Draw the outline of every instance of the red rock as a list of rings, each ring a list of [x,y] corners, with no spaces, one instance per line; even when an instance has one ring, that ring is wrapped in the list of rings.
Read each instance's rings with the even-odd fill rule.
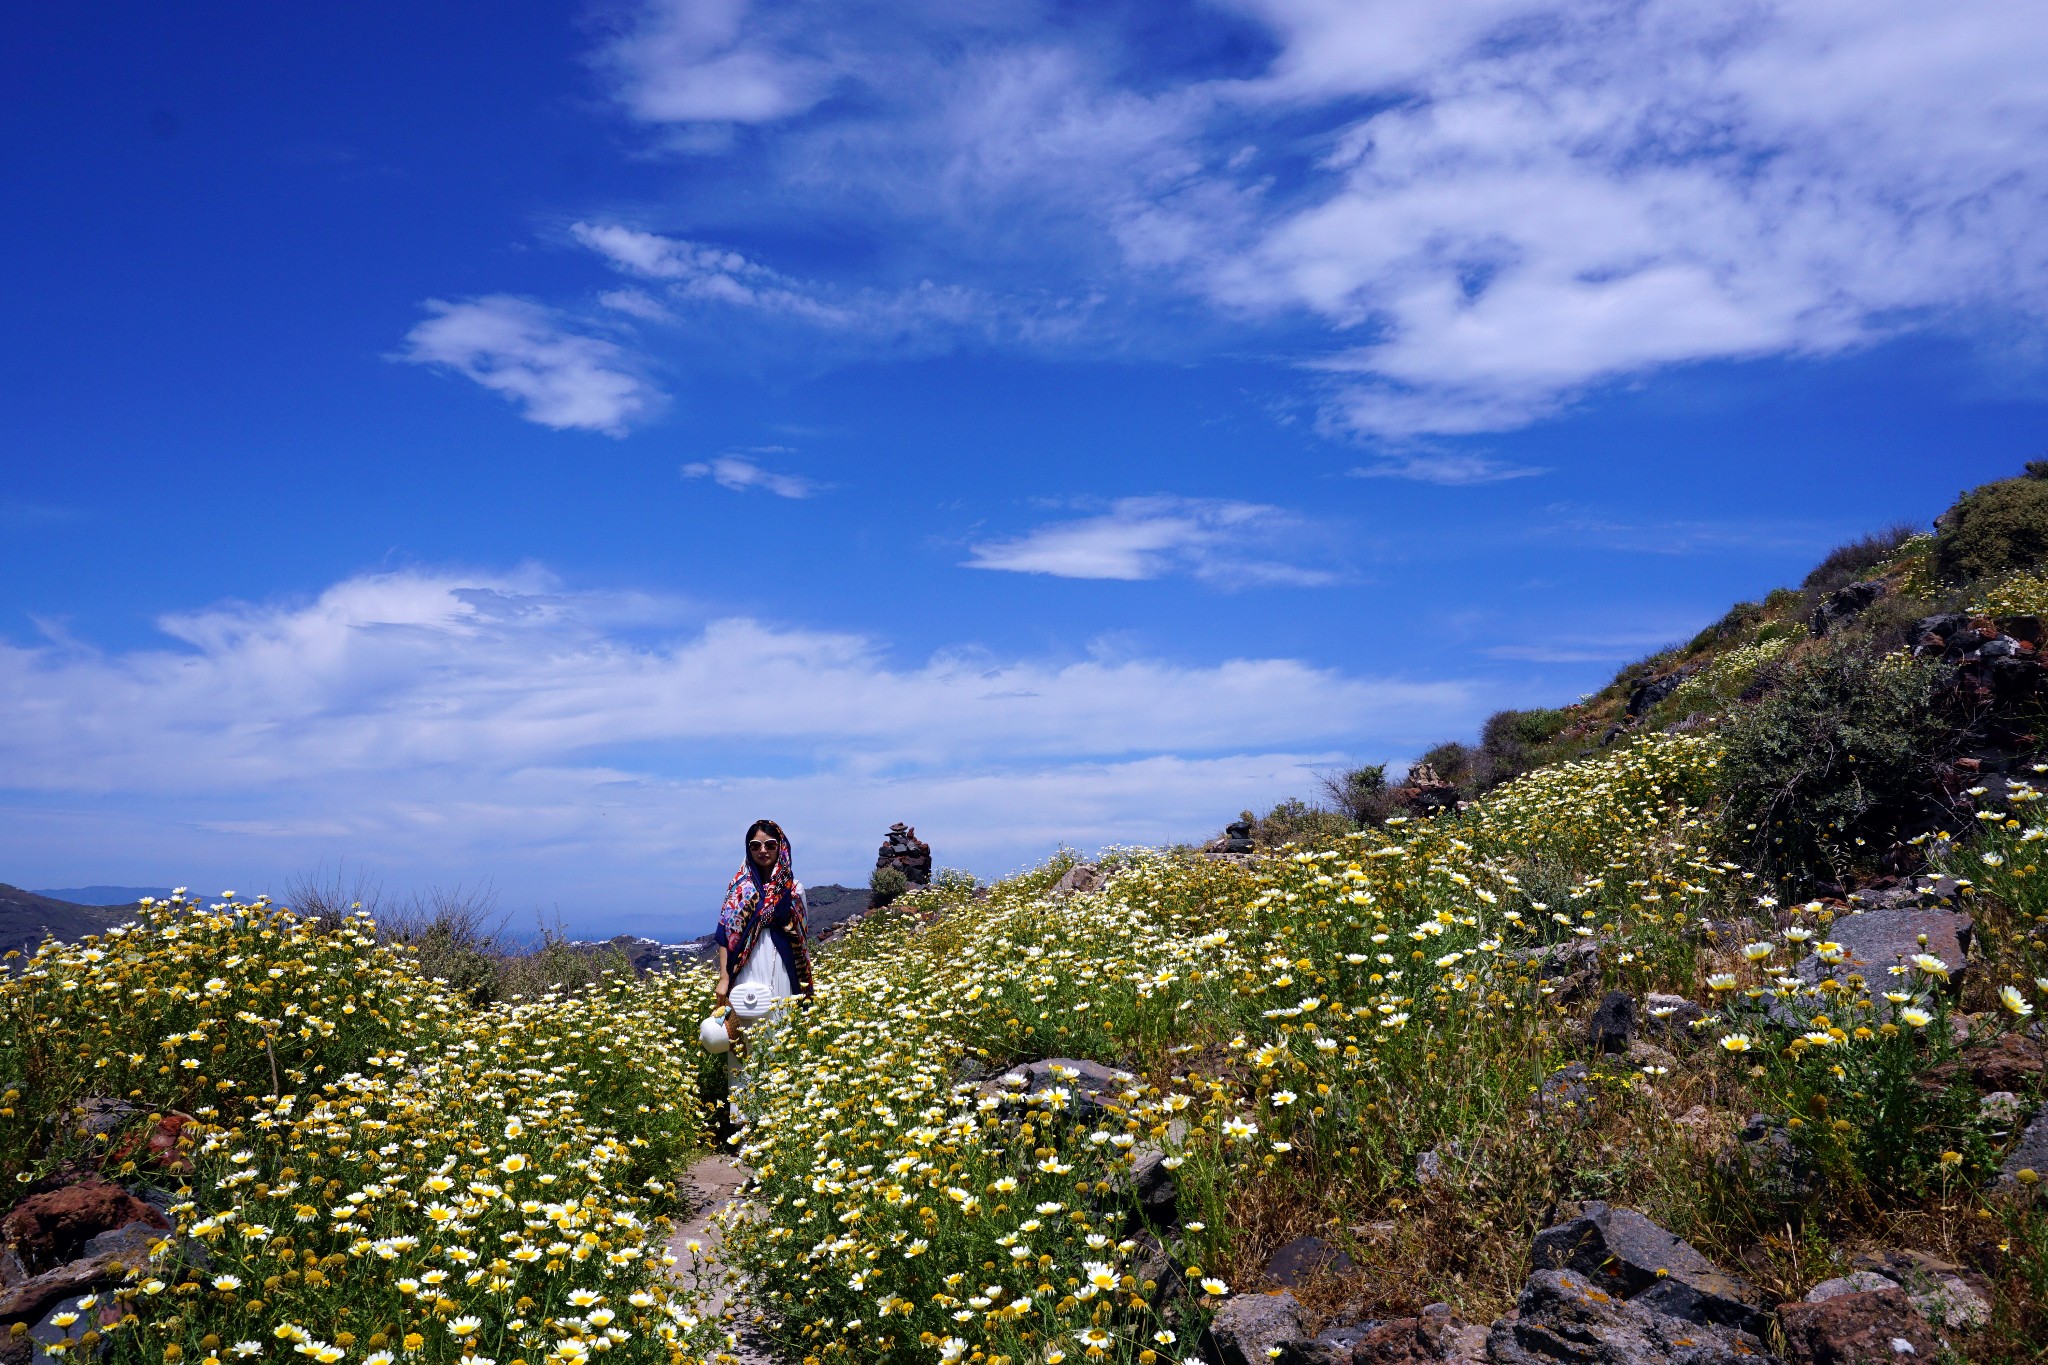
[[[1933,1361],[1943,1344],[1903,1290],[1894,1288],[1835,1296],[1819,1303],[1790,1303],[1780,1306],[1779,1317],[1787,1344],[1786,1359],[1793,1365],[1895,1365],[1907,1361]]]
[[[39,1270],[61,1265],[77,1257],[93,1236],[139,1222],[161,1230],[170,1226],[159,1212],[123,1189],[96,1177],[63,1188],[29,1197],[0,1220],[0,1238],[28,1269]]]

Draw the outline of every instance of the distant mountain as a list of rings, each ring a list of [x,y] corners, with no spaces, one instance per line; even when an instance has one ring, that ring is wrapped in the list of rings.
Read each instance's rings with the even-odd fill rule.
[[[69,941],[102,931],[128,917],[125,907],[81,905],[0,883],[0,953],[13,949],[32,950],[48,933]]]
[[[91,885],[82,887],[33,889],[29,894],[80,905],[95,906],[131,906],[144,897],[163,899],[170,895],[172,888],[105,885]]]

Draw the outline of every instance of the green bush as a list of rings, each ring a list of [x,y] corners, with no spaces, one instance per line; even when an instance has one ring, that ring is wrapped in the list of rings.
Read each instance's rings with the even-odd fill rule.
[[[1925,817],[1936,771],[1954,738],[1937,713],[1934,696],[1938,664],[1842,647],[1806,656],[1786,670],[1778,687],[1752,706],[1736,710],[1726,729],[1724,818],[1730,841],[1751,854],[1759,871],[1780,882],[1796,884],[1840,876],[1850,865],[1870,862],[1890,848],[1906,827]]]
[[[1939,576],[1952,583],[1970,582],[2035,565],[2048,558],[2048,461],[2032,461],[2023,477],[1986,484],[1962,495],[1940,521],[1934,548],[1934,567]]]
[[[1386,765],[1382,763],[1357,767],[1338,774],[1320,776],[1319,782],[1322,792],[1336,810],[1360,827],[1381,825],[1393,809],[1386,777]]]
[[[1289,843],[1317,844],[1330,842],[1354,831],[1354,823],[1343,813],[1314,806],[1295,797],[1280,802],[1253,824],[1254,845],[1262,849],[1273,849]]]
[[[1490,717],[1482,729],[1478,755],[1472,764],[1473,786],[1482,791],[1521,775],[1537,765],[1540,760],[1538,749],[1559,735],[1571,721],[1570,713],[1560,709],[1535,709],[1531,710],[1503,710]]]
[[[910,885],[907,876],[900,868],[889,866],[876,869],[870,879],[871,905],[880,906],[888,904],[908,891]]]

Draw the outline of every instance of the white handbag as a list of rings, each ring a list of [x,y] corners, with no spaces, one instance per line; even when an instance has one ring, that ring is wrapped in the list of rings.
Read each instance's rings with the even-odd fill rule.
[[[731,988],[727,996],[733,1012],[741,1020],[753,1021],[763,1018],[770,1012],[774,1002],[774,997],[769,986],[761,982],[744,982]]]

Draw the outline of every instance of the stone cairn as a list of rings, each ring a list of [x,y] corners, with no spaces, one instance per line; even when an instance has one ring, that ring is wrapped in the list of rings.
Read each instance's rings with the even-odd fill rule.
[[[878,852],[876,869],[895,868],[901,871],[911,887],[928,886],[931,881],[933,864],[930,846],[918,839],[914,828],[897,821],[891,827]]]

